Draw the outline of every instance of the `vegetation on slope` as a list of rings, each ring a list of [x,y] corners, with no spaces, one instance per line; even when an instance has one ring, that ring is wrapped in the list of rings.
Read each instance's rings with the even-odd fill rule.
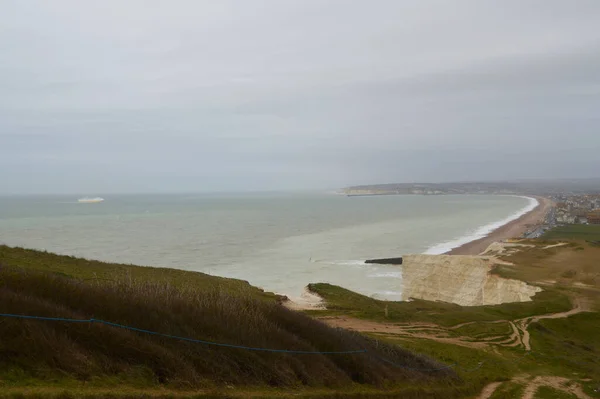
[[[544,291],[536,294],[533,301],[520,303],[511,303],[496,305],[466,307],[449,303],[428,301],[415,299],[409,302],[401,301],[383,301],[371,298],[331,284],[309,284],[309,289],[323,298],[326,302],[328,311],[313,311],[313,315],[340,314],[345,314],[360,318],[382,321],[399,322],[429,322],[445,326],[451,326],[466,322],[504,320],[538,314],[559,312],[571,309],[571,303],[568,297],[555,290]]]
[[[537,323],[532,325],[531,330],[532,339],[538,351],[549,355],[560,361],[555,365],[560,368],[556,372],[566,369],[585,378],[592,378],[600,376],[600,336],[598,332],[600,327],[600,312],[576,314],[568,318],[541,320]]]
[[[593,287],[600,288],[600,271],[599,267],[600,253],[600,247],[585,241],[541,241],[527,240],[520,243],[526,246],[516,253],[501,257],[507,264],[497,266],[494,272],[504,277],[517,279],[540,285],[546,290],[558,289],[572,297],[575,290]],[[593,291],[589,291],[583,295],[591,298],[595,296]]]
[[[97,325],[69,325],[0,319],[0,392],[14,392],[14,387],[37,386],[42,390],[66,386],[77,395],[103,392],[107,387],[118,386],[120,393],[142,388],[145,395],[185,395],[192,390],[214,389],[212,396],[237,397],[281,397],[291,388],[294,397],[323,397],[329,395],[347,397],[472,397],[490,382],[501,382],[492,397],[519,397],[536,376],[560,376],[581,387],[590,396],[599,398],[600,374],[598,331],[600,324],[597,314],[589,310],[600,309],[600,248],[594,244],[595,236],[582,237],[580,228],[561,230],[559,240],[523,240],[517,252],[501,255],[506,264],[496,267],[495,273],[542,286],[544,291],[535,295],[532,302],[470,307],[429,301],[395,302],[378,301],[329,284],[312,284],[310,288],[325,298],[329,310],[307,312],[316,316],[353,317],[409,326],[399,334],[382,330],[365,333],[370,339],[342,330],[335,330],[279,306],[277,297],[240,281],[175,270],[110,264],[0,246],[0,310],[54,316],[103,319],[167,333],[233,344],[305,350],[349,350],[363,347],[378,356],[350,355],[298,355],[252,352],[185,343]],[[543,319],[528,326],[532,351],[526,351],[520,341],[509,338],[521,319],[569,310],[576,305],[589,311],[561,319]],[[390,365],[380,358],[390,359],[404,366],[425,365],[424,369],[441,365],[412,353],[420,353],[445,364],[456,364],[452,372],[412,371]],[[538,388],[537,396],[560,395],[566,392]],[[93,391],[78,391],[91,386]]]
[[[556,239],[521,240],[512,243],[508,251],[497,254],[505,262],[495,268],[494,273],[504,277],[518,279],[544,288],[529,302],[486,306],[464,307],[446,303],[415,300],[408,302],[390,302],[380,301],[328,284],[313,284],[309,287],[324,298],[328,309],[323,311],[310,311],[313,316],[330,318],[332,324],[345,325],[334,320],[356,319],[380,322],[378,329],[367,328],[363,330],[369,335],[450,364],[456,363],[455,369],[465,383],[482,388],[490,382],[496,382],[493,398],[522,397],[525,387],[531,387],[536,376],[561,379],[569,383],[565,386],[581,387],[589,397],[600,397],[600,315],[600,247],[594,242],[597,238],[587,226],[576,226],[552,231]],[[566,391],[536,388],[539,397],[572,396]],[[579,313],[531,322],[532,316],[559,314],[575,307]],[[523,328],[529,333],[531,350],[525,348]]]
[[[566,392],[562,391],[546,386],[540,386],[535,394],[534,399],[578,399],[576,395]]]
[[[524,389],[523,385],[511,382],[508,382],[501,385],[500,388],[495,391],[489,399],[512,399],[519,398],[522,396]]]
[[[167,284],[177,288],[200,290],[207,289],[233,293],[241,293],[255,297],[271,300],[276,298],[274,294],[265,292],[245,281],[214,276],[197,272],[191,272],[175,269],[137,266],[104,262],[54,254],[48,252],[0,245],[0,264],[11,265],[26,270],[34,270],[77,279],[87,282],[109,282],[148,281]]]
[[[543,237],[544,239],[551,240],[559,240],[563,239],[572,240],[581,240],[600,241],[600,225],[582,225],[575,224],[569,225],[559,226],[548,231]]]
[[[301,387],[350,389],[359,386],[390,389],[405,388],[417,392],[439,382],[445,389],[458,383],[454,372],[447,369],[432,371],[444,365],[391,345],[385,345],[355,333],[332,328],[303,314],[291,311],[278,304],[275,297],[241,282],[190,272],[101,263],[2,246],[0,250],[0,313],[5,313],[81,319],[99,319],[173,335],[243,346],[304,351],[336,351],[367,350],[367,354],[296,354],[255,351],[190,343],[94,323],[74,323],[0,318],[0,387],[37,386],[71,386],[78,381],[92,387],[121,386],[182,390],[230,387],[281,388]]]

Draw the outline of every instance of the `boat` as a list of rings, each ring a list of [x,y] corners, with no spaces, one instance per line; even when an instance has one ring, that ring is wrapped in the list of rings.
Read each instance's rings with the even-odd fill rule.
[[[99,197],[92,197],[94,198],[89,197],[85,197],[78,199],[79,204],[80,203],[96,203],[103,202],[104,200],[103,198]]]

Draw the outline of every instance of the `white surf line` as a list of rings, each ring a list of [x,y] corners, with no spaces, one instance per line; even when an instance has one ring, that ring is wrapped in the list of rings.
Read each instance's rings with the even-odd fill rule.
[[[539,205],[539,201],[535,198],[523,196],[508,195],[512,197],[525,198],[529,200],[529,204],[520,210],[506,218],[495,222],[490,223],[479,228],[474,232],[456,239],[437,244],[427,249],[423,254],[432,255],[436,255],[443,254],[453,249],[468,243],[485,237],[497,229],[511,222],[532,211]]]

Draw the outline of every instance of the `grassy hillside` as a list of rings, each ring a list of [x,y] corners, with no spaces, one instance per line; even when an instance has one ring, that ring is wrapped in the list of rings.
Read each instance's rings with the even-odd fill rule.
[[[132,389],[177,393],[210,391],[227,392],[235,396],[242,392],[308,389],[307,394],[319,389],[320,396],[332,389],[360,393],[361,397],[377,397],[383,388],[391,392],[399,390],[407,397],[421,397],[427,392],[433,397],[460,396],[463,388],[453,371],[447,369],[435,371],[444,365],[417,354],[340,329],[334,329],[301,313],[291,311],[278,304],[276,297],[237,280],[224,279],[193,272],[102,263],[22,249],[0,246],[0,313],[7,313],[81,319],[95,318],[163,333],[234,345],[302,351],[336,351],[367,350],[368,354],[296,354],[253,351],[185,342],[99,324],[11,319],[0,317],[0,392],[24,393],[36,386],[46,393],[50,389],[87,389],[86,395],[110,388],[110,392],[123,396]]]
[[[315,317],[322,317],[333,325],[353,325],[370,336],[434,358],[448,364],[457,364],[454,368],[465,383],[482,388],[491,382],[495,381],[495,390],[491,398],[521,398],[527,388],[539,383],[540,388],[535,388],[537,397],[574,397],[569,389],[581,389],[589,397],[600,398],[600,288],[600,247],[594,244],[596,226],[577,226],[558,229],[552,233],[558,239],[522,240],[510,244],[509,250],[497,254],[504,262],[492,271],[503,277],[518,279],[544,288],[529,302],[484,306],[463,307],[447,303],[414,300],[410,302],[386,302],[367,297],[330,284],[311,284],[310,289],[324,298],[329,309],[309,312]],[[575,308],[583,312],[570,315],[561,313]],[[556,381],[562,381],[561,390],[552,390],[548,386],[556,386]],[[524,344],[527,330],[529,348]],[[557,314],[558,319],[543,318]]]
[[[565,239],[572,240],[583,240],[600,241],[600,225],[566,225],[557,227],[547,232],[543,237],[544,239],[553,240]]]
[[[164,283],[177,288],[188,288],[197,290],[206,289],[213,289],[233,293],[243,293],[258,298],[275,299],[275,294],[265,293],[260,289],[252,286],[245,281],[214,276],[197,272],[191,272],[175,269],[151,267],[144,267],[122,264],[110,263],[54,254],[47,252],[20,248],[16,248],[0,245],[0,264],[10,265],[25,270],[45,272],[55,275],[73,278],[86,282],[97,282],[151,281],[155,283]]]
[[[508,263],[495,268],[494,272],[504,277],[517,279],[542,286],[546,291],[557,291],[574,298],[582,298],[593,307],[600,309],[600,247],[590,242],[577,240],[572,242],[565,238],[559,241],[539,240],[523,240],[520,245],[526,245],[519,252],[500,257]]]
[[[307,312],[310,316],[351,322],[363,335],[329,327],[306,315],[287,310],[279,304],[280,298],[241,281],[177,270],[102,263],[40,252],[0,246],[0,312],[87,319],[96,318],[164,333],[229,344],[306,351],[341,351],[366,349],[369,354],[329,354],[305,355],[251,351],[183,342],[103,325],[6,319],[0,317],[0,397],[235,397],[272,398],[286,396],[313,398],[327,397],[360,398],[382,397],[429,398],[474,397],[492,382],[497,386],[491,398],[518,398],[540,378],[560,378],[566,385],[557,390],[536,388],[536,398],[568,394],[567,386],[581,389],[590,397],[600,397],[600,350],[597,331],[600,327],[600,249],[578,229],[563,231],[557,240],[521,240],[507,252],[497,254],[506,262],[496,267],[494,274],[530,282],[543,288],[530,302],[469,307],[430,301],[383,302],[328,284],[311,284],[310,289],[324,297],[329,309]],[[561,318],[533,320],[532,316],[562,313],[575,307],[586,311]],[[530,350],[525,347],[525,330],[529,335]],[[453,364],[452,369],[433,370]]]
[[[536,294],[532,302],[516,303],[510,303],[498,305],[465,307],[449,303],[428,301],[416,299],[409,302],[403,301],[382,301],[365,296],[331,284],[318,283],[309,285],[309,289],[326,300],[328,310],[308,312],[317,315],[334,314],[345,314],[360,318],[380,321],[399,322],[430,322],[445,326],[451,326],[461,323],[476,321],[482,322],[522,317],[536,314],[551,313],[569,310],[572,306],[568,297],[557,290],[549,290]]]
[[[539,351],[560,360],[560,369],[567,369],[576,374],[591,377],[600,377],[600,335],[598,331],[600,324],[600,313],[582,313],[563,319],[556,319],[542,320],[531,327],[532,339]]]
[[[366,327],[362,330],[371,336],[416,352],[425,354],[447,364],[457,364],[454,368],[467,383],[481,388],[493,380],[496,389],[490,398],[520,398],[531,384],[539,384],[534,397],[577,397],[568,391],[570,387],[580,388],[589,397],[600,397],[600,312],[600,248],[596,245],[598,226],[569,226],[550,231],[549,236],[557,239],[519,240],[509,251],[499,254],[504,263],[495,268],[494,273],[504,277],[519,279],[544,288],[529,302],[484,306],[463,307],[447,303],[414,300],[410,302],[390,302],[380,301],[328,284],[311,284],[310,288],[325,299],[329,310],[309,312],[314,316],[322,316],[340,324],[339,320],[360,320]],[[567,317],[531,321],[532,316],[541,316],[564,312],[575,307],[586,311]],[[524,327],[530,335],[530,351],[524,345]],[[563,382],[561,391],[548,386],[558,379]],[[377,329],[370,328],[375,320]]]

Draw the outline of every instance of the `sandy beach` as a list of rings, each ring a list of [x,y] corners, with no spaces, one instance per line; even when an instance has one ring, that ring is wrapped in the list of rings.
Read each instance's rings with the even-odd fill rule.
[[[485,251],[491,243],[521,236],[527,230],[533,225],[539,224],[550,209],[552,205],[552,201],[546,198],[540,197],[535,197],[539,202],[538,206],[531,211],[525,214],[519,218],[493,231],[487,236],[477,240],[470,242],[445,253],[451,255],[476,255]]]

